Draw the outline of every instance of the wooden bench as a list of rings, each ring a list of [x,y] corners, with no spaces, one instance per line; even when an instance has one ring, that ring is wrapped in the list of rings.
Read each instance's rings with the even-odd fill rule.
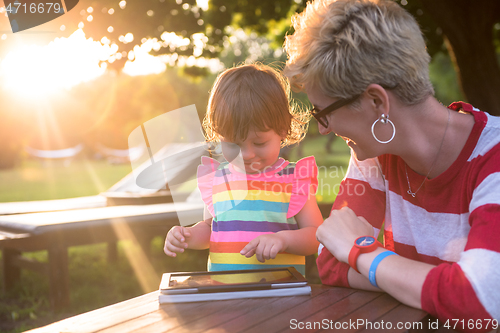
[[[145,205],[137,205],[119,206],[49,212],[9,215],[0,216],[0,247],[3,252],[3,269],[4,289],[9,290],[20,277],[21,269],[28,269],[37,271],[48,275],[49,279],[51,305],[56,310],[69,305],[69,294],[68,247],[104,242],[115,244],[119,240],[132,239],[140,243],[146,252],[150,241],[154,236],[166,234],[170,228],[178,223],[177,212],[183,212],[193,218],[193,222],[200,220],[203,213],[203,205],[185,202]],[[22,252],[48,250],[48,263],[44,264],[23,257]],[[112,257],[116,255],[116,247],[111,246],[108,254]]]

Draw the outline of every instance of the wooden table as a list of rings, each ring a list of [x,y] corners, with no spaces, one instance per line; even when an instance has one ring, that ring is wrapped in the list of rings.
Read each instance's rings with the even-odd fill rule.
[[[69,294],[68,247],[103,242],[111,243],[125,239],[132,239],[139,242],[146,248],[151,238],[157,235],[165,235],[172,226],[178,224],[178,212],[182,212],[188,216],[192,214],[193,222],[200,220],[203,213],[203,204],[184,202],[147,205],[130,205],[61,211],[0,216],[0,247],[3,251],[3,267],[4,289],[9,290],[20,277],[20,269],[30,269],[49,275],[50,296],[51,304],[55,310],[63,308],[69,304]],[[46,264],[27,259],[22,256],[22,252],[41,251],[48,250],[48,263]],[[111,246],[109,256],[116,256]]]
[[[115,332],[119,333],[134,332],[255,332],[263,333],[286,331],[317,331],[327,328],[340,328],[342,332],[427,332],[430,317],[426,312],[405,306],[387,294],[316,285],[312,285],[312,296],[302,296],[261,298],[190,303],[158,304],[158,291],[116,304],[63,320],[44,327],[28,331],[33,333],[56,332]],[[397,328],[398,323],[404,327]]]

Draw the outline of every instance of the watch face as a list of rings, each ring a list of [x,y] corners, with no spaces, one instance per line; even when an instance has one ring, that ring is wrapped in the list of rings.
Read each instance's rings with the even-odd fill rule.
[[[360,237],[356,240],[356,244],[359,246],[364,247],[372,245],[375,241],[375,238],[370,236],[363,236],[365,237]]]

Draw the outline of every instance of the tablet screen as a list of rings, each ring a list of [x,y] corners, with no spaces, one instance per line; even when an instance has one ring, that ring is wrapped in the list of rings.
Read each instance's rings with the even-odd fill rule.
[[[279,282],[295,282],[298,280],[286,269],[281,270],[256,272],[221,273],[213,272],[211,274],[195,275],[171,275],[169,283],[170,287],[195,287],[221,285],[229,285],[247,283]]]

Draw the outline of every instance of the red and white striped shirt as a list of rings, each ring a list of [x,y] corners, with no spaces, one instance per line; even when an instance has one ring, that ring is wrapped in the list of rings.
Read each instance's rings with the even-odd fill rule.
[[[428,274],[423,286],[421,300],[423,309],[439,319],[458,319],[473,320],[500,319],[500,119],[480,111],[465,103],[452,103],[449,108],[456,111],[462,110],[471,113],[475,119],[475,124],[464,147],[456,161],[444,172],[435,178],[425,181],[415,198],[408,194],[408,183],[405,170],[405,163],[399,156],[385,155],[361,161],[351,158],[347,174],[341,184],[340,190],[332,209],[348,206],[359,216],[365,217],[373,226],[377,235],[384,222],[384,246],[407,258],[436,265]],[[329,285],[348,286],[347,273],[349,266],[336,260],[324,247],[317,261],[322,282]],[[422,184],[425,177],[408,168],[408,176],[413,192]]]

